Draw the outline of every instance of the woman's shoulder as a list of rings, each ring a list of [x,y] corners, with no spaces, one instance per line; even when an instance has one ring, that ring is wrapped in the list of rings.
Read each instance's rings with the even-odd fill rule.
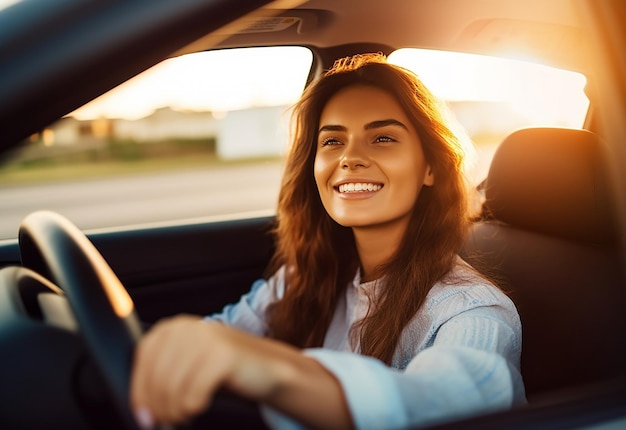
[[[266,288],[270,291],[272,295],[274,300],[279,300],[284,296],[285,290],[285,279],[287,271],[287,267],[283,265],[272,275],[266,280],[258,280],[261,282],[265,283]]]
[[[435,314],[440,318],[448,319],[460,313],[479,308],[492,307],[517,315],[514,303],[502,290],[480,274],[462,259],[458,258],[454,267],[444,278],[435,284],[429,292],[424,303],[426,309],[431,315]]]

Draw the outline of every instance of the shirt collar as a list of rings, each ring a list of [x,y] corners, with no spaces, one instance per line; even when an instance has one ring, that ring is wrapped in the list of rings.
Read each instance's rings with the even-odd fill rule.
[[[379,284],[380,279],[375,280],[366,282],[361,282],[361,273],[360,268],[356,270],[356,273],[352,283],[353,288],[364,290],[369,290],[375,288],[375,286]]]

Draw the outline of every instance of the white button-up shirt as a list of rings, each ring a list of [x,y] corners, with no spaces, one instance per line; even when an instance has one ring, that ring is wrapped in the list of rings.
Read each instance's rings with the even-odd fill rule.
[[[376,288],[384,288],[384,281],[361,283],[358,272],[339,302],[322,347],[303,351],[317,360],[339,379],[357,429],[397,429],[430,425],[443,421],[507,408],[526,401],[520,372],[521,324],[514,304],[503,292],[475,274],[460,258],[455,269],[443,280],[433,286],[419,310],[403,331],[390,367],[375,359],[359,355],[359,345],[351,345],[349,328],[366,315],[370,303],[369,295],[376,294]],[[261,336],[266,333],[265,309],[284,294],[284,267],[268,280],[257,281],[238,303],[225,307],[222,312],[208,317]],[[300,428],[297,424],[264,406],[263,413],[271,428]]]

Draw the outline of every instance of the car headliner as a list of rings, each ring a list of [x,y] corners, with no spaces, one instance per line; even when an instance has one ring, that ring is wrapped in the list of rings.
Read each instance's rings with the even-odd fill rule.
[[[422,1],[390,0],[366,0],[355,3],[347,1],[310,0],[290,10],[283,10],[272,4],[257,12],[256,16],[271,15],[298,18],[300,22],[281,31],[243,32],[218,44],[223,47],[282,44],[312,45],[318,47],[325,47],[358,43],[377,43],[395,48],[416,47],[469,52],[482,54],[524,56],[546,61],[552,65],[584,72],[586,61],[583,33],[576,4],[570,0],[530,0],[522,1],[482,0],[478,1],[456,0]],[[211,46],[201,40],[186,48],[182,52],[206,49]]]

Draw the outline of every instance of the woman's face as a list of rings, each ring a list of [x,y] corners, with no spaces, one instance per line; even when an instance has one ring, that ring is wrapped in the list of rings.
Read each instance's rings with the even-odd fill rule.
[[[314,174],[321,200],[328,214],[338,223],[346,227],[359,228],[396,224],[406,227],[411,211],[423,185],[433,185],[434,178],[425,159],[419,137],[403,110],[393,96],[378,88],[367,86],[352,86],[339,91],[328,102],[321,113],[314,167]]]

